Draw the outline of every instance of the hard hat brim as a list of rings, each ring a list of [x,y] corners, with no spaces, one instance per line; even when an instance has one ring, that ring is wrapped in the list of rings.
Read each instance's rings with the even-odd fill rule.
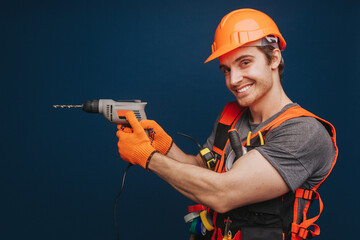
[[[209,56],[204,63],[206,63],[219,57],[245,44],[241,44],[237,43],[238,44],[228,45],[223,47],[219,49],[218,49]]]
[[[229,45],[223,46],[223,47],[218,49],[209,56],[204,63],[206,63],[220,57],[221,56],[236,49],[237,48],[242,46],[251,44],[257,41],[262,38],[260,38],[253,41],[245,43],[237,43]],[[285,49],[286,45],[286,43],[283,37],[280,34],[279,39],[280,39],[279,46],[279,47],[281,51]],[[259,46],[261,46],[260,44]]]

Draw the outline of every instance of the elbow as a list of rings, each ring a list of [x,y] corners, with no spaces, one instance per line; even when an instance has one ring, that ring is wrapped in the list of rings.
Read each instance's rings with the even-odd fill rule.
[[[230,205],[220,203],[221,204],[218,204],[214,205],[213,210],[221,214],[225,213],[233,209],[230,207],[228,206]]]
[[[227,186],[227,183],[220,180],[216,181],[214,181],[214,183],[218,183],[212,187],[213,191],[209,194],[208,192],[206,199],[207,200],[203,199],[205,204],[203,205],[206,205],[215,211],[222,214],[227,212],[235,208],[238,204],[237,205],[238,198],[234,198],[235,194],[231,191],[227,190],[225,191],[223,186]]]
[[[216,197],[210,207],[211,208],[215,211],[222,214],[227,212],[233,209],[233,206],[225,196],[223,196],[219,195],[221,196],[216,196]]]

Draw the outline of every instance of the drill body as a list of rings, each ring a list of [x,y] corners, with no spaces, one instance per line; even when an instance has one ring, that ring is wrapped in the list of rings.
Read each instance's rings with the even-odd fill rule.
[[[117,124],[128,124],[128,123],[125,117],[126,112],[130,111],[134,112],[135,115],[139,121],[146,119],[145,108],[147,103],[140,100],[123,100],[115,101],[111,99],[100,99],[96,100],[89,100],[85,102],[81,105],[54,105],[55,108],[82,108],[83,111],[90,113],[98,113],[103,115],[109,122]]]

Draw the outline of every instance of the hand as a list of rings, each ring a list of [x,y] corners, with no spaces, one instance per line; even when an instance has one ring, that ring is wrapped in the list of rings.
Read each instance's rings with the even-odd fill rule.
[[[162,154],[166,155],[170,149],[173,143],[173,139],[162,129],[160,125],[158,125],[155,121],[151,120],[142,120],[140,123],[141,126],[149,132],[149,137],[151,141],[151,145],[158,151]]]
[[[132,111],[128,111],[125,116],[127,120],[131,126],[131,129],[122,125],[118,125],[117,137],[119,138],[118,144],[118,148],[121,158],[130,163],[134,164],[139,165],[146,169],[149,161],[154,153],[157,152],[151,145],[151,143],[143,128],[138,121]]]

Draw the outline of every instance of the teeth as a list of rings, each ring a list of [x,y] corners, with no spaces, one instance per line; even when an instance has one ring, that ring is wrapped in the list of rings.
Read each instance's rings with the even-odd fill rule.
[[[252,86],[250,85],[248,86],[247,86],[241,89],[237,90],[238,93],[240,93],[244,92],[250,88]]]

